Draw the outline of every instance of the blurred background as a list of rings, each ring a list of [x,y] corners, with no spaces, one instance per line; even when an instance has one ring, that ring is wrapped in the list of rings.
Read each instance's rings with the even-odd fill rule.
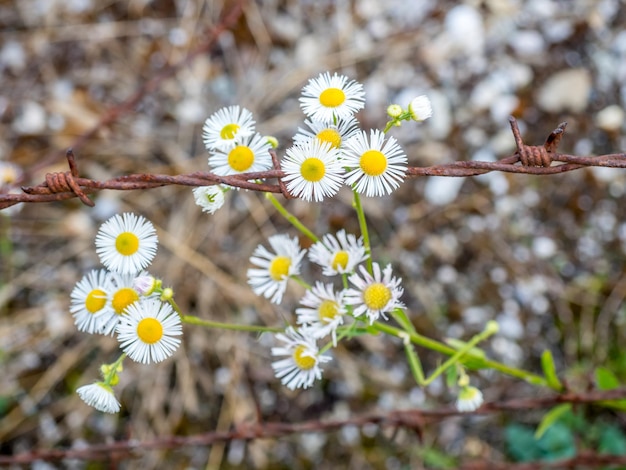
[[[65,150],[73,145],[81,175],[100,180],[132,173],[182,174],[209,169],[200,131],[205,118],[223,106],[238,104],[254,112],[259,133],[277,136],[280,156],[304,121],[297,99],[307,80],[329,69],[363,83],[367,104],[358,116],[363,129],[384,127],[386,107],[426,93],[434,105],[433,119],[392,129],[414,167],[471,159],[490,161],[511,155],[515,149],[507,117],[517,116],[526,144],[540,144],[561,121],[569,123],[560,151],[583,156],[620,152],[625,149],[623,108],[626,100],[626,5],[620,0],[314,1],[244,1],[242,15],[210,45],[178,65],[204,44],[225,15],[239,4],[235,1],[165,0],[6,0],[0,3],[0,161],[18,165],[18,184],[39,184],[47,172],[66,171]],[[133,211],[151,220],[157,228],[161,247],[149,271],[173,288],[184,312],[212,320],[276,326],[291,320],[302,291],[292,285],[280,307],[254,296],[245,279],[252,250],[274,233],[297,234],[257,192],[230,192],[225,206],[212,217],[200,211],[187,187],[167,187],[140,192],[101,191],[90,209],[75,201],[17,206],[0,213],[0,454],[9,455],[36,449],[73,448],[116,440],[193,435],[254,421],[256,403],[267,421],[290,422],[319,418],[332,419],[405,408],[443,409],[452,407],[456,395],[440,380],[423,390],[414,385],[400,342],[386,337],[366,337],[339,344],[320,381],[310,390],[290,392],[275,379],[270,365],[272,337],[185,327],[183,344],[174,357],[159,365],[143,366],[127,361],[117,391],[123,410],[117,415],[104,415],[83,404],[74,389],[97,379],[99,366],[118,357],[116,339],[78,333],[68,312],[70,291],[88,270],[100,267],[93,241],[99,225],[116,212]],[[626,276],[625,176],[623,170],[595,168],[553,176],[530,176],[495,173],[471,178],[419,178],[406,181],[391,197],[364,199],[376,260],[391,263],[403,281],[406,310],[420,333],[441,340],[448,337],[465,340],[482,330],[487,320],[497,320],[502,331],[484,346],[493,359],[540,372],[540,352],[551,349],[560,372],[575,390],[593,386],[592,368],[602,365],[624,378]],[[487,461],[521,460],[520,437],[534,430],[544,411],[455,418],[425,428],[422,435],[371,426],[206,447],[139,451],[116,462],[122,468],[200,468],[452,468],[472,458]],[[348,190],[319,205],[290,199],[285,205],[319,235],[341,229],[359,233]],[[546,394],[514,379],[491,373],[471,375],[489,402]],[[621,431],[623,417],[596,409],[584,416],[582,428]],[[578,448],[595,446],[572,425],[567,438]],[[34,464],[39,468],[86,468],[84,460]],[[427,373],[443,359],[420,350]],[[320,273],[310,266],[303,271],[311,283]],[[90,463],[88,468],[109,468],[107,461]]]

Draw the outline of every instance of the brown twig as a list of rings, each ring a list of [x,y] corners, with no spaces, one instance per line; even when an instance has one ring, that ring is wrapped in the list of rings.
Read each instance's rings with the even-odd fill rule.
[[[79,197],[84,204],[93,205],[86,195],[105,189],[118,190],[139,190],[171,185],[198,186],[221,184],[250,190],[283,194],[287,198],[292,197],[280,179],[285,175],[280,169],[276,152],[271,151],[274,169],[266,171],[227,176],[221,176],[208,172],[197,172],[186,175],[137,174],[118,177],[105,181],[100,181],[78,177],[78,169],[71,149],[67,154],[70,172],[60,174],[55,173],[53,177],[46,176],[46,182],[36,186],[22,187],[24,194],[0,194],[0,210],[21,202],[29,203],[59,201]],[[538,175],[552,175],[589,167],[626,168],[626,153],[595,156],[579,156],[556,153],[556,148],[564,133],[566,123],[561,123],[555,130],[551,132],[543,146],[528,146],[523,143],[515,118],[510,118],[511,126],[518,151],[514,154],[496,162],[474,161],[463,161],[426,167],[409,167],[406,172],[406,177],[434,176],[463,177],[479,175],[494,171]],[[278,178],[278,184],[261,183],[257,181]],[[553,165],[554,161],[562,164]]]
[[[242,423],[225,432],[211,432],[190,436],[169,436],[141,442],[134,440],[93,445],[78,449],[54,449],[33,451],[11,456],[0,456],[0,465],[17,464],[26,464],[38,460],[83,459],[88,460],[129,457],[138,451],[154,449],[160,450],[190,446],[207,446],[217,442],[228,442],[236,440],[247,440],[278,438],[284,436],[309,432],[332,432],[347,426],[361,427],[368,424],[375,424],[382,427],[414,429],[420,432],[427,425],[439,422],[453,416],[484,415],[504,411],[522,411],[547,408],[563,403],[586,404],[626,398],[626,388],[607,391],[594,391],[580,394],[570,393],[535,399],[521,399],[485,404],[473,413],[460,413],[456,409],[422,410],[418,409],[389,411],[384,413],[376,413],[337,420],[313,420],[296,423],[264,422],[252,423]],[[602,464],[626,463],[626,456],[598,456]],[[572,463],[570,458],[566,463],[552,462],[550,468],[567,468]],[[581,454],[585,462],[595,462],[591,454]],[[501,467],[469,466],[465,468],[505,468]],[[522,467],[531,469],[544,467]]]

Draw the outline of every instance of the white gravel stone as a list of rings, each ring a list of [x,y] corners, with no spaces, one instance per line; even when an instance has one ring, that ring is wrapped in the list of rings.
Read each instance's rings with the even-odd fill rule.
[[[579,68],[560,71],[551,76],[541,87],[537,94],[536,101],[537,105],[546,112],[561,112],[568,111],[577,113],[584,111],[587,106],[592,83],[590,72],[587,69]]]
[[[606,131],[616,131],[620,129],[624,122],[624,111],[619,105],[611,105],[601,110],[595,117],[595,122],[596,126]]]

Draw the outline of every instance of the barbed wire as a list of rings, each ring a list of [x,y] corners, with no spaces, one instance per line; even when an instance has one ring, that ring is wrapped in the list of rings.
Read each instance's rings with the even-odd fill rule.
[[[0,195],[0,210],[19,203],[36,203],[57,201],[78,198],[86,205],[93,207],[94,203],[87,195],[102,190],[142,190],[171,185],[193,186],[192,187],[220,184],[249,190],[283,194],[287,199],[292,197],[280,179],[286,175],[282,172],[275,150],[270,150],[274,168],[267,171],[245,173],[227,176],[222,176],[209,172],[196,172],[188,174],[174,175],[152,174],[145,173],[122,176],[103,181],[80,177],[75,156],[71,148],[66,155],[70,170],[66,172],[45,174],[45,182],[35,186],[22,186],[23,193]],[[424,167],[407,167],[406,178],[426,176],[465,177],[479,175],[495,171],[536,175],[553,175],[588,167],[626,168],[626,154],[622,153],[596,156],[580,156],[557,153],[557,147],[565,131],[566,123],[561,123],[548,137],[542,146],[530,146],[523,143],[515,118],[509,118],[517,149],[514,154],[495,162],[479,161],[461,161]],[[278,184],[266,184],[266,179],[278,179]]]
[[[626,399],[626,387],[607,391],[592,391],[581,393],[568,392],[553,396],[529,399],[516,399],[500,402],[485,403],[474,412],[461,412],[451,407],[435,410],[412,409],[404,410],[394,410],[335,420],[316,419],[294,423],[274,422],[263,421],[257,409],[257,422],[240,423],[228,431],[215,431],[189,436],[166,436],[144,441],[128,440],[86,446],[79,449],[41,449],[10,456],[0,456],[0,465],[25,464],[40,460],[51,461],[65,459],[90,460],[99,460],[131,458],[139,451],[171,449],[192,446],[208,446],[218,442],[249,441],[282,437],[297,434],[315,432],[332,432],[348,426],[362,427],[366,425],[375,425],[385,428],[413,430],[420,439],[425,427],[452,417],[486,415],[504,411],[523,411],[547,408],[564,403],[579,405]],[[573,464],[598,465],[626,464],[626,456],[604,455],[584,452],[580,454],[581,461],[577,461],[578,456],[562,461],[524,463],[519,469],[553,468],[572,468]],[[474,462],[463,468],[479,469],[486,468],[519,468],[514,464],[482,461]]]

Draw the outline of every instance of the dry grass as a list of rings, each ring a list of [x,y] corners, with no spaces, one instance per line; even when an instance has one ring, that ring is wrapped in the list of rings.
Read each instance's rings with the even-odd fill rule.
[[[453,402],[454,394],[436,386],[423,392],[413,387],[399,342],[383,338],[364,338],[340,346],[322,384],[294,394],[279,385],[269,366],[271,338],[186,327],[183,347],[172,359],[153,367],[127,363],[120,385],[123,413],[107,417],[84,405],[73,390],[96,378],[99,365],[116,357],[116,340],[77,333],[68,312],[69,292],[86,271],[99,265],[92,242],[99,224],[115,212],[139,212],[156,224],[161,244],[151,271],[173,287],[182,310],[212,320],[275,325],[293,319],[291,311],[301,292],[292,290],[281,308],[255,297],[245,282],[249,256],[272,233],[295,233],[257,193],[232,193],[226,206],[212,217],[201,214],[188,189],[171,187],[142,192],[101,192],[92,210],[73,202],[31,205],[0,220],[0,454],[11,454],[36,449],[222,430],[255,417],[255,395],[267,420],[288,422],[411,406],[441,407]],[[307,2],[248,2],[243,18],[210,49],[149,91],[136,107],[102,127],[76,150],[81,174],[98,179],[139,172],[177,174],[206,169],[206,155],[199,133],[205,117],[223,105],[242,104],[254,113],[261,133],[278,136],[284,151],[302,119],[296,98],[305,81],[322,70],[338,70],[365,83],[370,100],[360,117],[364,128],[383,125],[386,103],[429,89],[446,98],[452,122],[445,136],[433,127],[409,125],[395,131],[414,165],[469,158],[479,149],[490,148],[499,158],[514,147],[505,122],[469,100],[476,85],[495,71],[519,63],[533,70],[535,82],[511,91],[520,101],[513,111],[532,125],[525,133],[528,143],[538,143],[563,119],[570,123],[563,147],[602,153],[626,148],[621,133],[598,130],[591,119],[600,108],[620,102],[618,86],[603,80],[596,58],[624,12],[605,24],[593,25],[582,8],[553,14],[578,28],[567,40],[550,44],[540,56],[520,58],[497,41],[495,24],[520,13],[495,8],[508,2],[482,2],[485,25],[494,42],[484,55],[488,65],[472,73],[470,60],[441,46],[443,18],[456,2],[435,2],[416,24],[406,21],[396,2]],[[502,176],[466,180],[456,200],[440,207],[424,199],[426,179],[409,181],[390,199],[365,201],[378,259],[392,262],[404,280],[405,302],[417,327],[426,335],[467,339],[492,317],[514,323],[488,348],[494,357],[537,369],[540,351],[550,348],[574,383],[586,381],[576,370],[615,360],[625,339],[619,326],[624,322],[624,195],[626,183],[623,172],[600,173],[586,170],[552,177]],[[39,183],[47,171],[64,171],[63,151],[151,79],[192,52],[234,2],[172,1],[43,1],[22,0],[0,5],[0,157],[23,166],[28,183]],[[296,436],[282,440],[140,453],[125,468],[242,468],[396,468],[421,465],[422,449],[434,447],[453,456],[503,458],[502,437],[493,431],[504,424],[496,418],[478,422],[455,419],[427,430],[421,444],[411,432],[388,433],[375,430]],[[536,107],[536,89],[555,70],[567,68],[573,57],[592,73],[592,99],[584,109],[551,114]],[[341,228],[358,231],[348,193],[320,206],[290,200],[287,207],[318,233]],[[484,373],[478,380],[488,401],[537,393],[514,380]],[[544,258],[540,244],[551,240],[555,249]],[[529,28],[542,28],[540,19],[524,17]],[[425,363],[430,370],[441,358],[425,354]],[[504,418],[536,421],[540,414]]]

